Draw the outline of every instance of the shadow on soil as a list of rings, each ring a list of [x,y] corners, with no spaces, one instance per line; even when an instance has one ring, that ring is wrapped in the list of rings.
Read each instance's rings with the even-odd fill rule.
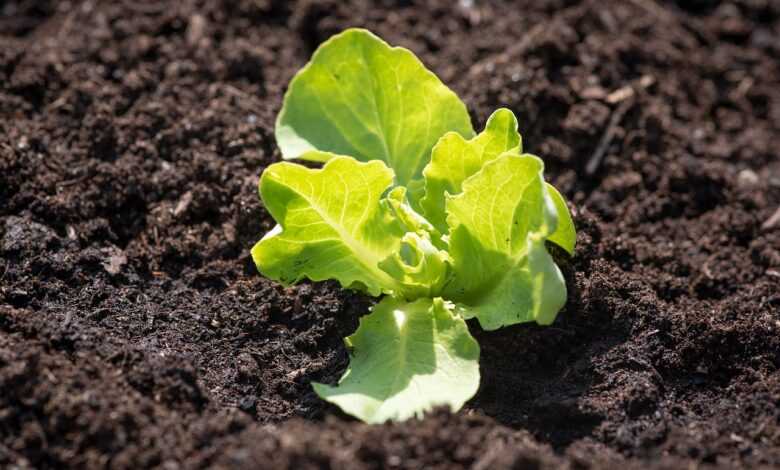
[[[570,288],[568,304],[553,326],[520,325],[489,332],[481,330],[475,322],[469,326],[481,347],[481,385],[477,395],[468,406],[483,413],[512,428],[524,428],[559,450],[582,438],[593,434],[594,429],[605,419],[604,415],[587,402],[587,398],[593,387],[600,382],[597,367],[609,351],[629,340],[630,323],[614,319],[607,305],[586,300],[574,279],[566,279]]]

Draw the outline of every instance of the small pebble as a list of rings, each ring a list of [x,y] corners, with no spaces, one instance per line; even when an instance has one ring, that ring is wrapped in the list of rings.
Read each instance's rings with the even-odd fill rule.
[[[19,140],[17,144],[17,148],[22,151],[25,150],[29,149],[29,141],[27,137],[26,136],[22,136]]]
[[[247,395],[240,400],[238,404],[239,408],[243,411],[248,413],[252,413],[256,410],[257,399],[253,396]]]
[[[757,185],[759,181],[757,174],[753,171],[748,169],[744,169],[738,173],[737,181],[739,186],[743,188],[748,188],[753,187]]]

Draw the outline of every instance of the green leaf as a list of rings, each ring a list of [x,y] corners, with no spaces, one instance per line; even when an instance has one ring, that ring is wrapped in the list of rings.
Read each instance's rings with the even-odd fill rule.
[[[369,423],[380,423],[390,420],[403,420],[415,416],[420,417],[435,406],[448,405],[455,411],[475,394],[479,385],[479,346],[471,336],[463,319],[453,314],[449,305],[441,299],[422,299],[409,303],[387,297],[374,307],[372,313],[362,318],[357,332],[345,341],[353,349],[349,367],[337,386],[314,383],[314,389],[320,397],[338,406],[347,413]]]
[[[397,280],[401,286],[395,294],[411,301],[420,297],[436,297],[447,280],[449,257],[446,251],[446,243],[442,240],[441,235],[428,221],[411,207],[406,198],[407,188],[399,186],[392,189],[382,202],[389,206],[407,232],[403,237],[399,251],[379,263],[380,268]]]
[[[448,198],[446,203],[450,230],[450,255],[452,259],[452,278],[445,288],[444,297],[462,304],[470,316],[476,317],[484,329],[491,330],[504,326],[529,321],[545,324],[551,323],[566,300],[566,286],[560,271],[544,247],[544,239],[555,232],[557,224],[557,214],[542,177],[543,165],[541,160],[534,156],[506,153],[487,164],[477,173],[464,182],[462,194]]]
[[[520,154],[522,143],[517,120],[510,110],[503,108],[494,112],[490,117],[483,132],[469,141],[456,133],[448,133],[439,140],[433,149],[431,160],[423,171],[425,183],[425,195],[420,204],[424,214],[441,233],[447,233],[445,207],[446,194],[454,195],[460,193],[463,182],[482,168],[484,164],[494,159],[505,152],[513,150]]]
[[[391,207],[393,211],[402,223],[407,231],[433,236],[439,238],[441,235],[427,219],[414,210],[407,200],[407,188],[399,186],[391,190],[383,201]]]
[[[465,104],[407,49],[392,47],[368,31],[360,29],[349,29],[329,39],[318,48],[311,60],[293,79],[285,96],[284,103],[276,124],[276,140],[285,159],[296,158],[321,161],[328,158],[328,154],[311,152],[315,150],[350,156],[362,161],[381,159],[395,170],[398,184],[404,185],[420,176],[435,143],[446,132],[453,131],[471,138],[473,131]]]
[[[420,203],[425,193],[425,181],[421,178],[410,181],[406,186],[407,191],[406,195],[409,201],[410,206],[417,212],[421,214],[424,213]]]
[[[260,181],[260,193],[267,209],[279,224],[278,228],[268,234],[253,247],[252,256],[260,272],[266,276],[288,285],[305,278],[317,281],[336,278],[346,288],[360,288],[375,296],[393,292],[399,288],[398,282],[377,266],[380,262],[398,251],[404,231],[400,223],[386,206],[380,203],[380,198],[393,183],[393,172],[380,161],[362,163],[348,157],[338,157],[330,160],[319,170],[285,162],[271,165],[264,172]]]
[[[576,233],[572,218],[565,200],[558,190],[548,183],[547,188],[548,194],[551,199],[556,209],[558,220],[557,228],[554,233],[547,238],[547,240],[554,243],[565,250],[570,256],[574,256],[574,252],[576,241]]]
[[[446,251],[439,250],[425,234],[408,232],[402,239],[400,250],[379,263],[379,267],[399,282],[402,286],[396,294],[408,300],[412,300],[422,297],[433,297],[439,293],[447,279],[449,257]]]

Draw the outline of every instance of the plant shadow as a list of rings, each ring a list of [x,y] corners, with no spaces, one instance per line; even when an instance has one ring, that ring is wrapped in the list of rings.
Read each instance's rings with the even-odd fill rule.
[[[481,385],[477,394],[466,407],[491,417],[509,427],[527,430],[557,450],[562,450],[575,441],[593,434],[605,418],[593,399],[601,379],[598,372],[598,364],[611,350],[630,339],[630,322],[614,319],[606,302],[583,297],[571,270],[564,268],[569,288],[567,305],[552,326],[525,324],[507,327],[494,331],[483,331],[475,321],[469,321],[469,327],[481,347],[480,367],[481,371]],[[586,297],[599,294],[589,291]]]
[[[602,403],[615,401],[607,396],[614,388],[604,383],[609,379],[603,375],[620,347],[631,342],[631,331],[643,308],[636,297],[642,295],[624,274],[587,254],[574,259],[556,258],[565,276],[568,289],[567,303],[552,326],[522,324],[491,331],[483,331],[476,320],[468,320],[469,330],[480,346],[480,387],[475,397],[466,404],[464,408],[490,417],[508,427],[527,430],[540,440],[560,451],[576,441],[589,436],[598,437],[598,429],[608,414]],[[346,349],[340,345],[322,366],[302,380],[336,384],[350,361]],[[310,395],[315,412],[309,417],[321,417],[326,413],[346,416],[336,407],[317,398],[312,391]],[[355,310],[351,326],[364,310]]]

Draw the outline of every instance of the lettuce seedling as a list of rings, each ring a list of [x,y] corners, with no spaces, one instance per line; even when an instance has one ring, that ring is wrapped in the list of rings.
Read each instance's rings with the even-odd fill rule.
[[[357,418],[374,423],[420,416],[435,405],[448,405],[455,411],[475,394],[479,385],[479,345],[469,333],[465,319],[475,318],[486,331],[523,322],[551,324],[566,301],[566,283],[544,243],[552,242],[573,256],[575,231],[566,203],[558,192],[543,180],[543,160],[523,152],[517,121],[511,110],[499,109],[489,119],[483,132],[475,136],[465,104],[407,49],[392,47],[366,30],[350,29],[329,39],[317,49],[310,62],[292,80],[276,125],[276,136],[283,158],[325,162],[318,170],[287,162],[272,164],[262,174],[259,186],[261,199],[278,225],[253,247],[252,256],[261,274],[289,286],[305,278],[315,281],[335,279],[344,287],[383,297],[361,321],[356,332],[345,340],[351,352],[350,366],[336,386],[314,383],[315,392]]]

